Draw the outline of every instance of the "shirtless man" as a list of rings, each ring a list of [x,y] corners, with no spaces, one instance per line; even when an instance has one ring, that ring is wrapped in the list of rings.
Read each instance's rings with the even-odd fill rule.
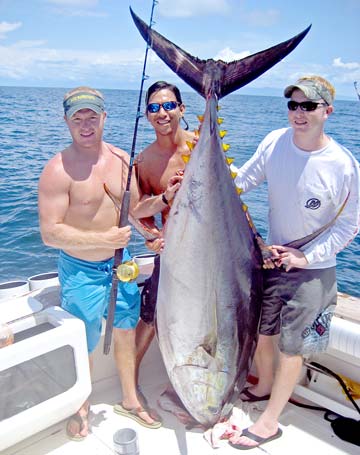
[[[124,261],[130,257],[126,249],[131,235],[131,226],[118,227],[119,212],[103,189],[104,182],[114,197],[121,202],[127,179],[129,158],[127,153],[103,141],[102,137],[106,115],[103,96],[100,92],[88,87],[78,87],[64,95],[64,118],[72,137],[71,145],[55,156],[46,164],[39,181],[39,214],[42,239],[46,245],[60,249],[59,264],[59,278],[61,286],[61,307],[85,321],[90,369],[92,365],[91,354],[100,340],[102,317],[106,317],[111,285],[113,258],[116,249],[124,248]],[[125,283],[119,282],[114,324],[114,347],[115,359],[121,382],[123,401],[115,406],[113,411],[131,418],[149,428],[159,428],[161,423],[153,420],[139,402],[135,384],[135,328],[139,319],[140,299],[136,283]],[[161,195],[140,201],[136,182],[133,178],[130,189],[131,193],[130,211],[135,218],[150,216],[162,210],[166,205]],[[86,401],[75,416],[68,421],[67,432],[71,439],[80,440],[86,437],[89,431],[88,417],[90,402]],[[164,198],[171,199],[179,185],[165,185]]]
[[[183,103],[179,89],[175,86],[163,81],[158,81],[149,87],[146,96],[146,117],[155,130],[156,140],[145,149],[138,157],[136,163],[136,172],[143,201],[154,195],[165,195],[164,202],[167,204],[161,213],[162,225],[164,226],[170,211],[170,204],[174,194],[169,197],[164,193],[168,181],[176,182],[173,177],[178,173],[183,170],[185,165],[183,156],[190,153],[187,143],[196,141],[196,133],[187,131],[180,126],[180,122],[184,119],[185,107]],[[158,255],[155,259],[155,265],[152,277],[144,288],[143,295],[145,302],[142,303],[141,318],[136,331],[137,360],[136,377],[137,381],[140,363],[154,336],[153,320],[156,300],[160,262]],[[150,248],[161,253],[164,243],[160,233],[158,238]],[[154,220],[146,220],[151,223]]]

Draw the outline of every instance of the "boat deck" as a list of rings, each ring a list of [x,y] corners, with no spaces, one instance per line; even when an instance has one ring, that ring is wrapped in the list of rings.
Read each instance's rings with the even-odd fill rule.
[[[156,403],[167,383],[167,377],[156,342],[154,342],[144,359],[140,379],[142,390],[148,398],[151,406],[157,410],[163,419],[163,427],[155,430],[145,428],[130,419],[115,414],[112,409],[113,405],[121,400],[121,392],[116,372],[111,372],[108,377],[95,381],[91,398],[91,434],[84,440],[80,442],[68,441],[65,429],[66,421],[61,422],[3,451],[1,455],[74,455],[107,455],[113,454],[113,434],[120,428],[134,428],[138,434],[141,455],[197,455],[230,454],[236,452],[224,441],[220,449],[214,449],[204,440],[202,430],[188,430],[170,413],[162,411]],[[323,419],[323,412],[303,409],[289,403],[281,417],[282,437],[259,448],[253,449],[253,453],[265,453],[275,455],[301,454],[305,453],[312,454],[318,453],[331,455],[350,454],[354,455],[359,453],[359,448],[338,438],[333,432],[329,423]],[[264,405],[260,403],[247,404],[250,418],[256,418]],[[101,359],[102,355],[100,351],[96,353],[98,365],[105,372],[108,367]]]
[[[335,310],[335,316],[352,321],[360,324],[360,298],[359,298],[342,293],[338,292],[338,303]]]
[[[163,425],[160,429],[154,430],[143,427],[132,420],[113,413],[113,405],[121,400],[121,390],[112,355],[106,356],[102,355],[103,339],[94,354],[93,390],[90,398],[91,404],[91,413],[90,417],[91,433],[85,440],[78,442],[68,440],[65,429],[66,419],[2,451],[2,455],[74,455],[101,455],[113,454],[113,433],[122,428],[134,428],[138,434],[141,455],[203,455],[236,453],[224,440],[220,448],[214,450],[204,438],[202,429],[187,430],[171,413],[163,411],[158,405],[157,401],[169,382],[156,340],[152,344],[142,363],[140,375],[140,385],[150,404],[163,417]],[[351,454],[359,454],[359,447],[341,440],[334,433],[329,422],[324,419],[324,412],[301,408],[289,403],[282,414],[280,422],[283,433],[282,437],[253,450],[252,453],[265,453],[275,455],[326,453],[330,455]],[[340,293],[337,316],[359,321],[359,310],[360,300]],[[58,304],[58,290],[53,291],[49,288],[44,290],[36,297],[44,303],[54,305]],[[251,420],[255,420],[265,405],[263,402],[242,405]],[[294,399],[304,400],[294,395]]]

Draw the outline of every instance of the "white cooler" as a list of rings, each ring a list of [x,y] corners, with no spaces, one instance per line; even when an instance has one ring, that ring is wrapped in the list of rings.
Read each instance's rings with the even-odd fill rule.
[[[91,385],[84,323],[57,306],[42,309],[43,305],[33,294],[0,302],[0,322],[7,322],[14,334],[14,343],[0,349],[0,451],[74,414],[91,393]]]

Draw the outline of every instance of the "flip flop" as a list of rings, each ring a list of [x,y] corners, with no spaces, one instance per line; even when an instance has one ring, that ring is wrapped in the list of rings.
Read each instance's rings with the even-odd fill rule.
[[[155,409],[151,408],[146,397],[142,391],[142,390],[139,385],[136,388],[136,392],[141,405],[145,408],[148,413],[153,420],[162,422],[162,420],[160,416]]]
[[[75,414],[68,419],[66,426],[66,432],[67,436],[70,440],[79,442],[80,441],[84,440],[87,436],[88,435],[84,436],[79,434],[83,427],[84,423],[84,422],[89,420],[90,406],[88,406],[87,410],[86,415],[82,416],[78,413]],[[79,425],[79,429],[77,433],[74,434],[70,429],[71,425],[74,422]]]
[[[267,438],[264,438],[256,435],[252,433],[247,428],[243,430],[242,431],[241,436],[244,436],[257,443],[256,445],[248,446],[250,445],[239,444],[229,441],[229,445],[234,448],[240,450],[247,450],[259,447],[261,445],[279,438],[282,434],[283,433],[281,429],[279,427],[275,434]]]
[[[121,403],[114,405],[114,412],[125,417],[131,418],[132,419],[141,425],[147,428],[152,429],[157,429],[161,427],[162,426],[162,422],[154,420],[154,422],[153,423],[149,423],[142,419],[139,414],[142,412],[148,412],[146,409],[141,406],[131,409],[126,409]]]
[[[251,391],[250,393],[249,387],[245,387],[240,394],[240,395],[244,395],[249,399],[242,399],[240,396],[240,400],[243,402],[253,402],[264,401],[269,400],[270,396],[270,394],[268,394],[261,396],[254,395]]]

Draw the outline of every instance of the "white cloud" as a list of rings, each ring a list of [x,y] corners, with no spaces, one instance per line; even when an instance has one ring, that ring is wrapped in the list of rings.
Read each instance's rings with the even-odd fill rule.
[[[38,40],[20,40],[11,46],[12,49],[28,49],[42,46],[46,44],[46,41]]]
[[[222,60],[226,62],[230,62],[234,60],[238,60],[250,55],[250,51],[244,51],[240,53],[237,53],[233,51],[228,47],[226,47],[217,53],[217,54],[214,58],[214,60]]]
[[[360,63],[352,62],[346,63],[342,62],[341,57],[340,57],[333,59],[333,66],[335,67],[347,69],[352,70],[356,69],[360,69]]]
[[[359,65],[353,69],[345,68],[340,65],[334,65],[334,62],[327,64],[306,62],[304,61],[289,61],[285,60],[280,62],[253,82],[252,87],[264,89],[269,87],[278,89],[281,97],[283,88],[291,83],[295,82],[301,76],[315,74],[320,75],[331,82],[334,86],[338,94],[337,98],[341,99],[341,95],[349,96],[353,96],[353,81],[360,81],[360,69]]]
[[[189,17],[208,14],[208,15],[215,14],[227,14],[230,10],[230,5],[228,0],[159,0],[158,10],[161,15],[167,17]]]
[[[4,22],[4,21],[0,23],[0,39],[2,39],[6,38],[7,33],[11,32],[21,27],[23,23],[19,22],[12,23]]]
[[[333,60],[331,68],[333,77],[330,81],[334,83],[336,89],[338,85],[339,85],[353,88],[353,81],[360,81],[360,63],[352,62],[344,63],[341,58],[342,57],[338,57]]]
[[[18,80],[26,79],[54,81],[58,81],[59,77],[69,81],[85,78],[93,77],[94,74],[114,77],[115,74],[122,76],[126,75],[129,80],[135,79],[140,77],[143,60],[143,50],[125,50],[109,52],[102,52],[83,50],[54,49],[42,47],[45,42],[39,41],[20,41],[10,46],[0,46],[0,61],[3,63],[0,67],[0,77]]]

